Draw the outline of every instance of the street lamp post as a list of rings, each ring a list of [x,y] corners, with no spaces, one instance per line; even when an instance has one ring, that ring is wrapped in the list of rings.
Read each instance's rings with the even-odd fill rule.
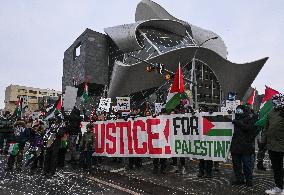
[[[198,46],[196,50],[195,51],[192,61],[191,79],[191,83],[194,83],[195,100],[195,109],[198,110],[199,106],[198,108],[197,95],[197,82],[196,75],[195,60],[196,55],[200,47],[205,43],[210,40],[213,40],[218,38],[217,35],[216,37],[212,37],[204,41],[200,44]],[[191,92],[192,90],[192,84],[191,86]]]

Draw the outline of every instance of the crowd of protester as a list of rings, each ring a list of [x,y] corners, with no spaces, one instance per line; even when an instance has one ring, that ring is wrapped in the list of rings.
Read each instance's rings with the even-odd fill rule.
[[[6,171],[10,171],[14,169],[20,172],[23,167],[29,167],[31,171],[38,170],[42,170],[42,174],[49,178],[56,173],[56,170],[64,167],[66,162],[72,165],[78,166],[89,171],[95,167],[103,163],[104,158],[92,156],[94,152],[95,134],[93,133],[94,123],[110,119],[125,119],[146,116],[157,117],[148,109],[134,109],[126,116],[122,116],[121,113],[115,113],[110,116],[105,113],[95,113],[89,118],[84,120],[89,122],[86,128],[88,130],[82,134],[80,125],[82,120],[80,114],[80,110],[75,107],[70,114],[66,114],[63,109],[55,116],[46,120],[27,118],[18,118],[15,122],[9,112],[1,117],[0,136],[0,151],[2,155],[8,155]],[[256,156],[255,141],[256,137],[260,132],[261,138],[258,142],[257,168],[262,171],[266,171],[263,160],[267,149],[272,165],[276,187],[265,192],[270,194],[283,192],[283,166],[284,144],[284,105],[283,96],[279,95],[273,97],[274,109],[268,114],[268,122],[263,130],[254,125],[258,118],[257,114],[248,105],[242,105],[238,106],[235,113],[235,118],[231,121],[234,125],[234,131],[230,149],[235,180],[232,181],[232,185],[245,185],[249,187],[253,187],[253,173]],[[186,158],[153,158],[153,174],[160,174],[175,173],[186,174]],[[210,178],[214,177],[213,171],[219,171],[219,163],[208,160],[199,160],[199,170],[197,177],[203,177]],[[142,158],[138,157],[132,157],[130,158],[113,158],[113,161],[118,163],[127,162],[127,168],[132,169],[139,169],[142,165]],[[169,112],[163,108],[160,115],[195,113],[195,111],[190,107],[185,108],[181,103],[177,108]],[[200,110],[211,113],[215,111],[206,109]],[[69,157],[67,161],[67,153]]]

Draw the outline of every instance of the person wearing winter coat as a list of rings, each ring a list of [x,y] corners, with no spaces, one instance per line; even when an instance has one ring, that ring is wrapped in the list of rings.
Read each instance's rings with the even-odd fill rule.
[[[64,135],[64,129],[62,126],[62,120],[58,115],[57,117],[49,121],[50,122],[49,127],[46,131],[44,136],[45,150],[43,175],[50,177],[54,175],[56,171],[58,155],[59,149],[60,149],[61,139]]]
[[[28,128],[26,128],[26,123],[22,120],[18,120],[14,125],[13,131],[14,129],[13,135],[11,139],[9,151],[10,155],[8,159],[6,171],[11,171],[13,168],[16,160],[16,168],[19,172],[21,170],[22,166],[22,164],[24,149],[26,142],[29,140],[30,136],[30,129]]]
[[[257,119],[257,115],[253,113],[253,111],[250,107],[243,105],[239,105],[236,109],[235,119],[232,121],[234,125],[234,133],[232,138],[231,147],[231,151],[233,167],[234,172],[236,180],[232,182],[232,185],[242,185],[244,184],[249,187],[252,187],[253,183],[252,182],[252,177],[254,165],[255,145],[255,139],[258,132],[257,127],[254,125]]]
[[[0,154],[8,154],[9,143],[13,135],[13,123],[14,123],[12,118],[9,112],[6,112],[4,116],[0,116]],[[4,142],[6,139],[6,143],[4,147]]]
[[[63,107],[62,109],[62,113],[64,117],[65,120],[68,121],[66,127],[66,129],[69,135],[68,138],[68,150],[70,154],[71,158],[70,162],[73,163],[74,163],[78,160],[77,149],[76,147],[79,139],[81,135],[81,121],[80,110],[74,106],[73,110],[71,111],[70,115],[65,114],[64,109]]]
[[[43,167],[44,157],[44,153],[43,140],[45,127],[43,122],[36,122],[38,123],[34,124],[31,132],[30,145],[30,149],[29,149],[31,154],[29,155],[31,155],[30,159],[27,164],[32,163],[31,169],[33,170],[37,168],[38,166],[42,168]]]
[[[265,191],[266,194],[284,194],[283,185],[283,168],[284,146],[284,96],[281,94],[277,94],[272,97],[273,106],[273,110],[269,113],[267,117],[267,121],[264,129],[262,138],[261,142],[265,144],[266,148],[268,149],[269,157],[270,158],[274,175],[275,187],[271,189]]]
[[[90,169],[92,165],[92,155],[94,151],[94,149],[95,135],[93,131],[94,125],[90,123],[86,126],[87,130],[83,135],[80,146],[81,146],[80,164],[82,168]]]

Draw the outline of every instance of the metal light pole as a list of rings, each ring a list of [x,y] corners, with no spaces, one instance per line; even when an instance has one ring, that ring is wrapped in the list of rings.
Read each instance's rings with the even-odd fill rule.
[[[195,51],[192,61],[192,65],[191,80],[192,82],[190,83],[194,83],[195,100],[195,105],[194,107],[197,111],[199,108],[197,100],[197,82],[196,75],[195,60],[196,55],[200,47],[205,43],[210,40],[213,40],[218,38],[217,35],[216,37],[212,37],[204,41],[200,44],[198,46],[196,50]],[[191,86],[191,92],[192,90],[192,84]]]

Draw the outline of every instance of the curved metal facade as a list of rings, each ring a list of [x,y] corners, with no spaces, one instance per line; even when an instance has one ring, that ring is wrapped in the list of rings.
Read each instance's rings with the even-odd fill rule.
[[[198,51],[196,59],[209,66],[216,76],[221,86],[224,96],[230,91],[234,91],[238,93],[239,98],[242,98],[249,87],[265,63],[268,58],[264,58],[253,62],[242,64],[237,64],[226,60],[227,54],[227,49],[222,39],[216,34],[212,32],[195,26],[175,18],[171,15],[159,5],[149,0],[142,0],[137,6],[135,18],[137,22],[129,25],[122,25],[105,29],[105,31],[122,51],[132,54],[143,53],[143,44],[145,47],[145,41],[139,41],[139,32],[145,35],[143,28],[146,26],[151,29],[159,29],[160,31],[156,31],[157,42],[161,42],[165,36],[160,35],[162,30],[168,31],[177,34],[182,37],[190,39],[193,43],[169,49],[164,44],[164,53],[162,45],[160,50],[160,45],[153,43],[149,35],[145,38],[157,50],[156,54],[149,56],[139,57],[150,62],[157,62],[165,64],[167,69],[175,71],[179,62],[183,64],[190,62],[199,44],[211,37],[218,36],[218,39],[206,42]],[[110,82],[108,96],[111,97],[120,96],[160,86],[165,82],[161,75],[154,74],[145,72],[146,63],[140,62],[129,62],[124,55],[123,60],[115,62]],[[232,78],[232,72],[234,75]]]

